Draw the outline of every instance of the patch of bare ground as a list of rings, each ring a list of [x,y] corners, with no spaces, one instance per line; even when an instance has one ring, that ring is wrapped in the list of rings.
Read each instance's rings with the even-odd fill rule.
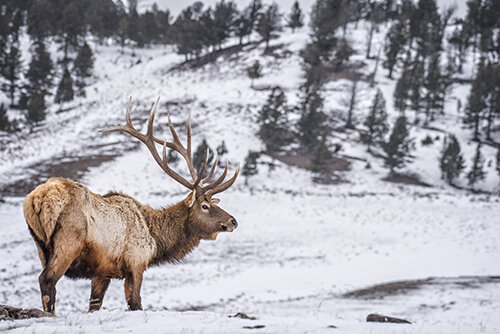
[[[311,169],[311,163],[313,156],[311,153],[302,153],[294,152],[278,155],[270,155],[274,158],[286,164],[297,167],[307,169]],[[351,167],[351,163],[345,157],[334,156],[332,158],[332,162],[329,166],[332,171],[336,171],[340,172],[349,171]]]
[[[398,281],[374,285],[366,288],[354,290],[346,293],[341,296],[345,298],[362,299],[381,299],[392,296],[401,295],[405,295],[413,291],[425,288],[431,286],[440,286],[444,287],[449,286],[456,286],[466,288],[479,288],[488,284],[495,284],[500,285],[500,276],[461,276],[452,278],[434,277],[425,279],[413,280],[408,280]]]
[[[238,60],[238,53],[244,49],[247,51],[254,49],[261,43],[259,42],[249,42],[241,44],[234,45],[218,50],[213,51],[202,56],[192,59],[187,60],[177,65],[170,68],[168,72],[176,71],[180,71],[188,69],[196,69],[202,67],[207,64],[215,62],[218,58],[223,57],[227,60]]]
[[[60,177],[69,178],[76,181],[80,180],[90,168],[99,166],[103,163],[113,160],[116,156],[111,154],[104,155],[80,156],[66,156],[45,161],[27,167],[32,173],[26,177],[7,184],[0,185],[0,194],[3,196],[10,196],[17,197],[26,195],[34,189],[38,185],[44,182],[51,177]]]
[[[431,185],[420,180],[418,176],[416,175],[406,174],[393,173],[393,174],[388,176],[382,179],[385,181],[396,183],[399,183],[409,185],[413,185],[425,187],[432,187]]]

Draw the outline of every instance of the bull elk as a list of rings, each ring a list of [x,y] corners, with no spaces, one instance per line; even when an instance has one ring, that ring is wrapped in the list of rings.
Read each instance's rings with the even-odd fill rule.
[[[229,188],[235,181],[239,172],[239,166],[232,178],[225,181],[228,170],[227,163],[221,176],[210,183],[217,165],[217,156],[206,177],[202,177],[207,169],[209,151],[198,173],[193,164],[191,149],[191,126],[189,117],[187,125],[187,148],[181,142],[168,116],[168,123],[174,142],[163,141],[153,135],[153,126],[158,100],[153,106],[148,120],[146,135],[134,129],[130,119],[130,99],[127,106],[125,125],[103,130],[103,132],[120,131],[128,134],[146,145],[155,160],[165,173],[191,191],[184,200],[166,209],[156,210],[122,193],[110,192],[102,196],[92,192],[82,184],[61,178],[52,178],[35,188],[24,200],[24,214],[31,234],[35,242],[43,268],[39,281],[44,311],[55,313],[56,282],[64,275],[73,278],[91,278],[91,291],[89,311],[99,310],[111,278],[125,279],[125,296],[130,310],[142,309],[140,292],[144,271],[149,267],[167,262],[176,263],[197,247],[201,239],[215,240],[220,231],[232,232],[238,225],[235,218],[218,206],[219,200],[212,196]],[[192,182],[171,169],[167,162],[167,147],[177,152],[186,160]],[[157,150],[155,142],[163,146],[162,158]]]

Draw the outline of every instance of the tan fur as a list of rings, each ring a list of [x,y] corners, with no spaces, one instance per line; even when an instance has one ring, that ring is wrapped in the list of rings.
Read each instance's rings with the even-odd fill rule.
[[[64,275],[75,278],[92,278],[92,296],[89,309],[96,310],[100,308],[110,278],[124,278],[126,298],[131,309],[141,309],[140,289],[142,281],[142,274],[148,267],[166,262],[174,263],[181,260],[198,245],[201,239],[214,240],[220,231],[232,231],[233,218],[213,203],[206,209],[207,204],[211,203],[211,197],[203,195],[197,198],[195,192],[191,192],[184,200],[169,208],[161,210],[155,210],[126,195],[118,193],[109,193],[103,196],[92,192],[82,184],[61,178],[52,178],[33,190],[26,198],[24,204],[24,212],[27,223],[31,230],[44,268],[39,280],[41,289],[44,311],[54,312],[55,296],[55,284]]]

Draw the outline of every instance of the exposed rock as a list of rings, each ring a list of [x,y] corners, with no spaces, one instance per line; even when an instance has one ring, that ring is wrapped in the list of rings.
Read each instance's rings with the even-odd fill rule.
[[[403,323],[410,324],[412,323],[407,320],[393,317],[381,315],[379,314],[369,314],[366,319],[367,322],[374,322],[393,323]]]
[[[25,319],[34,318],[49,317],[53,317],[54,315],[43,311],[38,309],[26,309],[18,308],[6,305],[0,305],[0,320],[12,320]]]
[[[232,317],[242,318],[240,319],[256,320],[257,318],[253,316],[248,316],[248,315],[244,313],[239,312],[231,316],[228,317],[234,318]]]
[[[254,326],[243,326],[244,329],[261,329],[266,327],[263,325],[256,325]]]

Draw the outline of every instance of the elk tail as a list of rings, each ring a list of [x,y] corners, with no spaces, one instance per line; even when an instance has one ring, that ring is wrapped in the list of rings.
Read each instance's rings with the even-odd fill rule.
[[[62,189],[57,179],[49,179],[47,182],[37,187],[25,198],[23,207],[25,218],[33,238],[37,245],[42,251],[46,261],[48,256],[48,248],[57,223],[58,218],[68,201],[67,196],[62,195]]]

